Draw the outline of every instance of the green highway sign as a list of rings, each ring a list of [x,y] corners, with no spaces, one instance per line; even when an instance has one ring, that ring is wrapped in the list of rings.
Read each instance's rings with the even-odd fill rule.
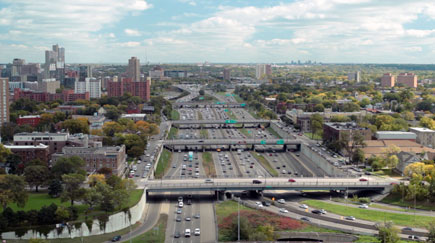
[[[235,96],[235,94],[231,94],[231,96]]]
[[[248,129],[248,133],[251,134],[252,132],[253,131],[249,131]]]
[[[199,97],[199,100],[204,100],[204,97]]]
[[[227,97],[231,95],[227,93],[226,95]]]
[[[246,104],[244,103],[242,103],[241,106],[242,107],[246,106]]]
[[[285,143],[283,139],[279,140],[277,142],[278,145],[284,145],[284,143]]]
[[[220,105],[222,103],[220,102],[216,102],[217,105]]]
[[[266,143],[266,141],[265,140],[261,140],[260,143],[260,144],[265,145]]]
[[[237,123],[237,120],[225,120],[225,123],[228,124],[233,124]]]
[[[228,112],[228,109],[223,110],[226,112]]]

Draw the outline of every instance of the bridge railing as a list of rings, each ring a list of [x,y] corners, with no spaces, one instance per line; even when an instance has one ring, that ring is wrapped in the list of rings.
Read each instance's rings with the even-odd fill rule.
[[[343,188],[361,188],[386,187],[391,185],[389,183],[379,182],[315,182],[317,181],[309,182],[290,182],[286,183],[282,182],[268,182],[259,184],[255,184],[251,182],[225,182],[203,183],[182,183],[178,182],[170,183],[164,182],[162,181],[161,183],[155,182],[149,184],[146,186],[150,189],[179,188],[240,188],[244,187],[251,188],[292,188],[307,187],[320,188],[318,187],[332,188],[336,187]]]

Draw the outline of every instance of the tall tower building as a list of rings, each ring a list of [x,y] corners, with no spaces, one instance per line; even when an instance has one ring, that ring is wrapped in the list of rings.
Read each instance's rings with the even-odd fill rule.
[[[0,76],[0,125],[2,125],[6,122],[9,122],[9,85],[8,78],[1,78]]]
[[[93,73],[92,72],[93,67],[90,65],[80,65],[79,68],[79,80],[81,81],[85,81],[87,77],[88,78],[92,78]]]
[[[355,71],[357,72],[349,73],[348,74],[348,80],[351,81],[355,81],[359,83],[360,81],[360,71]]]
[[[262,79],[270,77],[272,74],[272,69],[270,64],[257,64],[256,69],[256,78],[258,79]]]
[[[417,75],[416,75],[413,73],[400,73],[397,77],[397,84],[401,84],[406,87],[415,88],[417,88]]]
[[[46,50],[45,53],[45,63],[44,67],[45,71],[45,78],[55,78],[63,83],[65,76],[65,49],[56,44],[52,46],[52,50]]]
[[[226,69],[228,68],[224,69],[223,74],[223,79],[226,80],[230,80],[231,78],[231,69]]]
[[[141,75],[140,68],[140,60],[136,57],[131,57],[131,59],[129,59],[127,70],[127,74],[128,78],[131,78],[133,82],[139,82],[140,80],[140,73]]]

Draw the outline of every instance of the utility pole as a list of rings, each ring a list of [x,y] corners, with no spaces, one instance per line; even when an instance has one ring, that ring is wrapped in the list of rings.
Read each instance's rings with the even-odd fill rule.
[[[238,198],[237,202],[238,200],[238,242],[240,242],[240,198]]]

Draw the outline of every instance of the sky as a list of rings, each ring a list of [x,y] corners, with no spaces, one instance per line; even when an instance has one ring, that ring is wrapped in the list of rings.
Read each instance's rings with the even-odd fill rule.
[[[279,63],[294,60],[309,60],[328,63],[435,63],[435,0],[267,0],[0,0],[0,63],[9,63],[14,58],[22,58],[29,62],[44,62],[44,50],[49,50],[54,43],[66,48],[66,63],[126,63],[131,56],[136,56],[144,63],[197,63],[207,61],[213,63]]]

